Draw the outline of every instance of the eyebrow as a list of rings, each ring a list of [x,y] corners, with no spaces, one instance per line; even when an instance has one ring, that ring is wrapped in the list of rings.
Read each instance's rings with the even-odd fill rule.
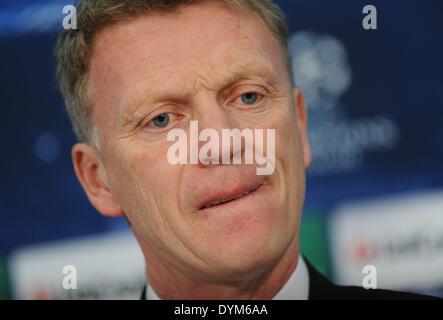
[[[279,80],[276,72],[272,70],[272,68],[262,65],[256,65],[252,66],[248,65],[240,65],[236,67],[239,69],[233,72],[232,72],[231,76],[227,78],[224,82],[229,83],[225,87],[238,81],[244,79],[250,78],[254,76],[258,76],[267,82],[271,85],[276,85],[281,82]]]

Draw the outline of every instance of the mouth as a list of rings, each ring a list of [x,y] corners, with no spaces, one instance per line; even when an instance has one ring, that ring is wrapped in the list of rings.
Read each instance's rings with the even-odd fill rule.
[[[244,192],[239,193],[233,196],[228,198],[212,200],[204,205],[200,207],[200,210],[208,209],[216,206],[220,206],[222,205],[236,200],[247,196],[253,193],[258,190],[261,186],[262,185],[259,186]]]

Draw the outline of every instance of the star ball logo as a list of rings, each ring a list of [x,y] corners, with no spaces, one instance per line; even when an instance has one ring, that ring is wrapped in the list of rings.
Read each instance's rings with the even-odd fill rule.
[[[220,142],[221,144],[221,164],[242,164],[242,152],[244,155],[244,164],[257,164],[256,175],[270,175],[274,172],[275,166],[275,129],[251,129],[247,128],[240,131],[240,129],[222,129],[221,140],[218,131],[209,128],[202,130],[199,135],[198,121],[190,121],[189,154],[189,164],[198,164],[198,161],[206,165],[220,163]],[[167,141],[176,141],[169,148],[167,154],[168,162],[173,165],[182,164],[188,164],[188,138],[187,133],[182,129],[176,128],[168,131]],[[266,156],[264,153],[264,131],[266,131]],[[199,150],[199,142],[206,142]],[[243,150],[242,145],[243,138],[245,142]],[[233,143],[231,149],[231,139],[232,137]]]

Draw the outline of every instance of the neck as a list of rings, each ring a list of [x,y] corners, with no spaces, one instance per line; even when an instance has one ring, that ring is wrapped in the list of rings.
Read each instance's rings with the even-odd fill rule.
[[[146,275],[148,282],[161,299],[168,300],[215,300],[219,299],[228,300],[270,300],[277,294],[286,283],[296,268],[298,263],[299,251],[298,237],[295,237],[288,247],[281,258],[277,262],[258,272],[252,273],[243,279],[234,284],[230,283],[216,283],[205,281],[197,281],[188,277],[179,270],[172,268],[158,260],[154,255],[148,254],[150,250],[142,245],[142,248],[149,263],[146,271]]]

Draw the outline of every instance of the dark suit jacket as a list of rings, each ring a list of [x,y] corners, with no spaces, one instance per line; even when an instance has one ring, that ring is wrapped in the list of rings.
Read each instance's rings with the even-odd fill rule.
[[[430,300],[440,300],[439,298],[417,294],[378,289],[365,289],[361,287],[353,286],[339,286],[334,284],[317,271],[309,262],[305,257],[304,259],[308,268],[309,276],[309,300]],[[145,285],[141,296],[141,300],[146,300],[146,287]]]

